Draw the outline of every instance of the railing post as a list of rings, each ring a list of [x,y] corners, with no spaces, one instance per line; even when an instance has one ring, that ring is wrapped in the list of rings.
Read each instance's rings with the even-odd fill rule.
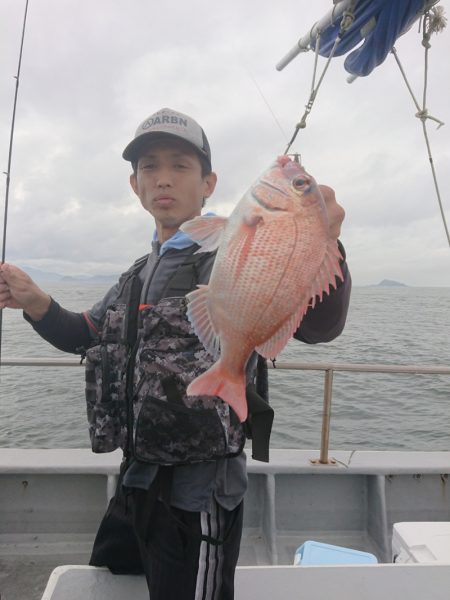
[[[333,375],[333,369],[331,368],[325,369],[324,394],[323,409],[322,420],[321,441],[320,456],[318,460],[310,460],[314,464],[336,464],[336,460],[328,458],[329,440],[330,428],[331,410]]]

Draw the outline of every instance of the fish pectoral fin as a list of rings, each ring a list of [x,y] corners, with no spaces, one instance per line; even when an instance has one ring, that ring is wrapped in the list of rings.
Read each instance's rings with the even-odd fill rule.
[[[275,333],[272,337],[262,344],[255,348],[257,352],[267,359],[273,359],[283,350],[289,340],[298,328],[303,317],[308,307],[308,302],[304,302],[301,306]]]
[[[211,320],[208,303],[209,295],[209,286],[205,285],[199,285],[197,289],[186,295],[187,303],[187,316],[193,328],[195,333],[205,348],[214,358],[218,358],[220,351],[220,339]]]
[[[248,205],[243,215],[243,221],[247,226],[252,227],[256,227],[260,222],[264,221],[264,212],[262,208],[258,206],[252,205]]]
[[[190,237],[197,243],[202,247],[196,252],[207,252],[216,250],[220,244],[223,232],[228,220],[226,217],[214,216],[199,216],[182,224],[180,229]]]
[[[342,280],[344,279],[339,261],[343,259],[336,243],[333,239],[328,242],[324,259],[312,286],[310,295],[311,301],[311,306],[315,307],[317,296],[321,302],[322,300],[324,292],[329,293],[330,291],[330,286],[336,288],[336,277]]]

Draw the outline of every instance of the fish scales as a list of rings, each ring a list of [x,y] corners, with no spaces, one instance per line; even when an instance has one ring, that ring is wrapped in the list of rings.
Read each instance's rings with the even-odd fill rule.
[[[220,245],[208,286],[203,286],[188,295],[188,316],[195,332],[205,346],[218,360],[210,369],[192,382],[186,391],[191,395],[216,395],[229,403],[242,421],[247,417],[245,367],[254,349],[267,358],[273,358],[280,352],[298,327],[309,305],[336,284],[336,277],[342,278],[336,241],[330,238],[325,205],[319,189],[313,178],[299,165],[287,157],[281,157],[257,181],[239,202],[229,219],[199,217],[182,225],[182,229],[201,245],[201,251],[209,251]],[[222,235],[218,235],[218,228],[222,228]]]
[[[292,313],[292,295],[301,293],[303,271],[307,270],[303,264],[299,262],[295,245],[291,243],[300,234],[293,219],[278,217],[277,222],[268,223],[262,226],[256,226],[254,235],[251,236],[251,248],[247,247],[248,254],[243,254],[241,244],[230,241],[230,251],[226,252],[226,243],[223,247],[224,260],[219,254],[217,258],[217,268],[210,292],[214,292],[215,282],[221,282],[222,293],[220,298],[215,297],[218,311],[222,301],[227,309],[228,316],[226,320],[234,324],[238,331],[247,333],[255,347],[273,331],[279,328],[279,323]],[[283,227],[286,241],[280,240],[279,227]],[[230,295],[235,299],[233,303],[228,302]]]

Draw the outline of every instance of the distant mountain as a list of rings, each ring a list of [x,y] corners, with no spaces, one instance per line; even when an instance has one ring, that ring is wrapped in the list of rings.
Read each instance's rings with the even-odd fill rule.
[[[118,274],[106,275],[92,275],[94,276],[81,275],[67,276],[52,272],[48,272],[24,265],[20,267],[34,280],[38,282],[48,283],[57,282],[66,283],[75,282],[100,283],[114,283],[118,280],[119,276]]]
[[[75,276],[61,276],[60,280],[62,283],[67,282],[79,282],[77,281],[85,282],[100,283],[107,282],[115,283],[119,279],[120,275],[118,273],[113,275],[101,275],[85,276],[81,275]]]
[[[33,280],[45,282],[56,282],[61,280],[62,276],[56,273],[43,271],[30,267],[23,265],[19,265]]]
[[[396,281],[387,279],[383,279],[382,281],[377,284],[378,286],[389,287],[407,287],[407,285]]]

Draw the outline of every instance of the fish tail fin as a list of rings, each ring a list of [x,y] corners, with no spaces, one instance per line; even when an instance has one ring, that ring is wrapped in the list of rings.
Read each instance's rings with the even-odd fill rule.
[[[212,367],[192,381],[187,388],[187,395],[194,396],[200,395],[217,396],[229,404],[236,414],[241,422],[245,421],[248,413],[245,389],[245,374],[236,378],[224,368],[220,360],[212,366]]]

